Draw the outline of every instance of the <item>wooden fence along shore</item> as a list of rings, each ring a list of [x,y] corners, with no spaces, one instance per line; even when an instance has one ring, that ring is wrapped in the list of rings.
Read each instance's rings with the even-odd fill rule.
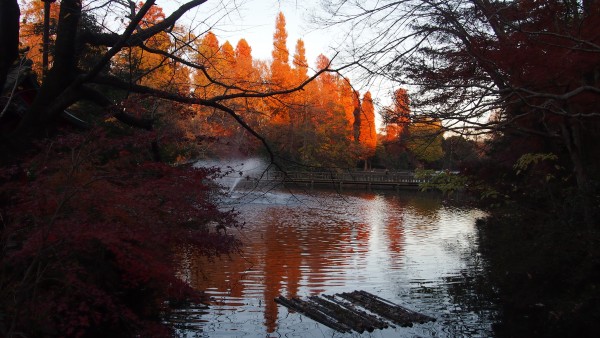
[[[306,186],[312,188],[316,186],[331,186],[342,189],[346,186],[350,186],[353,188],[364,188],[369,189],[373,188],[402,189],[417,189],[421,183],[427,182],[427,180],[416,178],[414,172],[405,171],[403,172],[344,172],[340,173],[336,172],[290,172],[270,171],[265,174],[262,179],[269,181],[276,181],[291,185]]]

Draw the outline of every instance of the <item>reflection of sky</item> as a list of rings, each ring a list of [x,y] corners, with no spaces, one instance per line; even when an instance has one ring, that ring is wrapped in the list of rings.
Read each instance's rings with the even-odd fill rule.
[[[374,285],[380,283],[381,275],[381,268],[387,266],[391,266],[396,257],[391,257],[394,253],[387,250],[387,243],[389,240],[386,236],[385,230],[387,225],[387,204],[385,199],[381,196],[375,196],[373,199],[366,201],[364,208],[366,213],[365,219],[371,230],[371,234],[369,240],[369,251],[367,256],[366,267],[367,274],[370,278],[369,284],[373,287],[380,287]]]
[[[275,304],[272,300],[279,295],[304,297],[322,293],[329,294],[357,290],[364,290],[433,316],[448,303],[448,295],[413,297],[413,289],[423,286],[440,288],[443,284],[443,277],[457,275],[463,264],[460,253],[453,248],[467,246],[466,236],[473,234],[473,222],[480,212],[445,208],[436,202],[421,204],[417,201],[390,195],[367,194],[342,200],[337,195],[325,193],[319,197],[299,196],[301,201],[294,204],[269,205],[260,203],[237,206],[248,226],[242,231],[246,245],[242,258],[222,259],[212,263],[197,257],[195,267],[189,265],[181,270],[198,289],[206,289],[213,299],[212,311],[202,318],[210,322],[201,328],[208,336],[233,334],[239,336],[262,336],[266,333],[282,335],[305,335],[309,332],[325,332],[328,337],[333,331]],[[409,332],[419,335],[425,330],[440,331],[439,324],[428,324]],[[377,331],[377,337],[397,336],[397,330]],[[194,269],[202,270],[204,274],[193,274]]]
[[[406,241],[405,249],[409,267],[408,271],[415,282],[421,280],[426,281],[450,274],[460,268],[463,263],[457,259],[469,242],[468,236],[474,232],[474,224],[471,220],[484,215],[481,211],[463,211],[456,209],[441,208],[436,212],[427,217],[414,213],[407,212],[405,225]]]

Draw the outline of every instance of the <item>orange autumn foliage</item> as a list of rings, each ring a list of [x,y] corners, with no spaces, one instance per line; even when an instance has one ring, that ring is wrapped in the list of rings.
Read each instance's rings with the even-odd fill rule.
[[[112,69],[122,77],[139,84],[160,88],[166,88],[204,99],[246,91],[255,92],[277,91],[295,87],[307,80],[311,71],[306,56],[305,42],[301,39],[296,40],[294,52],[291,56],[287,44],[286,20],[282,12],[276,16],[273,40],[272,61],[253,60],[251,47],[245,39],[240,39],[235,46],[228,41],[220,42],[216,34],[211,31],[197,37],[192,34],[183,43],[168,32],[162,32],[146,42],[145,48],[133,47],[118,55]],[[228,100],[227,104],[251,127],[265,137],[285,156],[294,160],[315,165],[335,165],[352,166],[359,157],[363,159],[373,155],[375,142],[374,110],[368,99],[361,105],[358,92],[353,89],[349,80],[338,74],[325,72],[298,92],[263,98],[239,98]],[[187,123],[178,124],[188,139],[200,136],[213,142],[202,152],[209,154],[213,151],[223,154],[223,145],[232,146],[242,153],[257,153],[259,145],[248,132],[226,113],[207,106],[197,106],[191,113]],[[194,69],[167,61],[163,55],[152,53],[153,48],[173,52],[200,66]],[[149,27],[165,18],[159,6],[153,6],[141,25]],[[319,55],[312,72],[331,67],[330,61],[325,55]],[[359,154],[356,149],[359,143],[364,150]]]
[[[185,93],[189,92],[189,76],[190,72],[188,67],[176,62],[169,58],[155,51],[174,51],[174,44],[168,32],[160,32],[149,39],[145,42],[144,47],[133,47],[125,49],[117,55],[116,61],[113,64],[113,68],[130,82],[158,88],[179,93]],[[152,6],[148,11],[140,23],[142,29],[148,28],[165,19],[165,15],[161,7],[157,6]],[[174,31],[182,31],[183,28],[176,26],[171,29]],[[144,4],[141,2],[137,4],[137,10]]]
[[[271,82],[274,88],[286,88],[290,81],[291,69],[289,63],[289,51],[287,47],[287,39],[288,35],[286,29],[286,23],[284,15],[280,12],[277,17],[276,22],[275,32],[273,36],[273,45],[271,69]]]
[[[392,108],[385,111],[384,118],[386,135],[385,140],[388,142],[398,141],[406,132],[410,122],[410,103],[408,94],[406,90],[401,87],[394,92],[393,104],[394,104]]]
[[[371,95],[371,94],[368,90],[363,97],[361,108],[360,119],[360,132],[359,141],[363,148],[363,155],[365,159],[374,155],[377,141],[375,122],[375,118],[373,101]]]
[[[30,1],[21,5],[20,45],[28,50],[26,57],[33,61],[33,69],[40,77],[42,72],[43,38],[44,6],[44,1]],[[60,6],[58,1],[50,4],[50,10],[49,33],[50,31],[49,41],[50,49],[54,45],[55,33],[59,14]],[[52,65],[52,53],[49,53],[49,64]]]

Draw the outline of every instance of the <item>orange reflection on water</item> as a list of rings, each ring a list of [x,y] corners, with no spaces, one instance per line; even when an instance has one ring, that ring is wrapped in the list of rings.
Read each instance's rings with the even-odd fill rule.
[[[340,217],[347,212],[346,208],[365,207],[355,203],[347,205],[340,202],[331,207],[321,205],[315,206],[302,205],[296,208],[287,206],[258,206],[244,214],[247,225],[240,235],[245,244],[241,255],[234,254],[229,257],[221,257],[212,262],[199,255],[189,254],[183,261],[180,273],[191,285],[200,290],[206,290],[213,298],[213,302],[232,307],[244,306],[244,299],[260,297],[264,316],[265,331],[269,333],[276,331],[280,309],[273,299],[279,296],[292,297],[316,295],[329,291],[333,288],[362,288],[361,283],[369,278],[366,270],[369,264],[368,257],[374,224],[367,218],[358,217],[350,218]],[[380,217],[385,223],[382,228],[385,239],[380,246],[395,255],[393,261],[400,262],[404,238],[402,217],[388,218]],[[370,211],[377,215],[389,207],[398,208],[402,205],[388,205],[370,195],[363,202],[374,203]]]

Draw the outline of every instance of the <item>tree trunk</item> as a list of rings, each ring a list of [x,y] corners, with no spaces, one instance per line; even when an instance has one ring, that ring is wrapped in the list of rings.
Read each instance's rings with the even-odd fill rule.
[[[6,81],[6,77],[12,65],[19,55],[18,49],[19,43],[19,24],[20,12],[17,0],[0,0],[0,93],[2,90]]]
[[[76,39],[81,15],[82,5],[80,0],[63,0],[61,4],[57,29],[53,66],[49,71],[37,94],[35,99],[22,120],[16,132],[16,138],[27,138],[33,135],[43,134],[45,130],[53,130],[61,112],[79,99],[81,95],[76,80],[77,59],[76,46]]]
[[[577,186],[578,194],[580,196],[582,205],[584,220],[589,229],[592,230],[594,226],[593,211],[593,206],[591,202],[591,187],[584,161],[581,140],[579,121],[571,119],[564,122],[561,127],[563,140],[569,153],[572,164]]]

